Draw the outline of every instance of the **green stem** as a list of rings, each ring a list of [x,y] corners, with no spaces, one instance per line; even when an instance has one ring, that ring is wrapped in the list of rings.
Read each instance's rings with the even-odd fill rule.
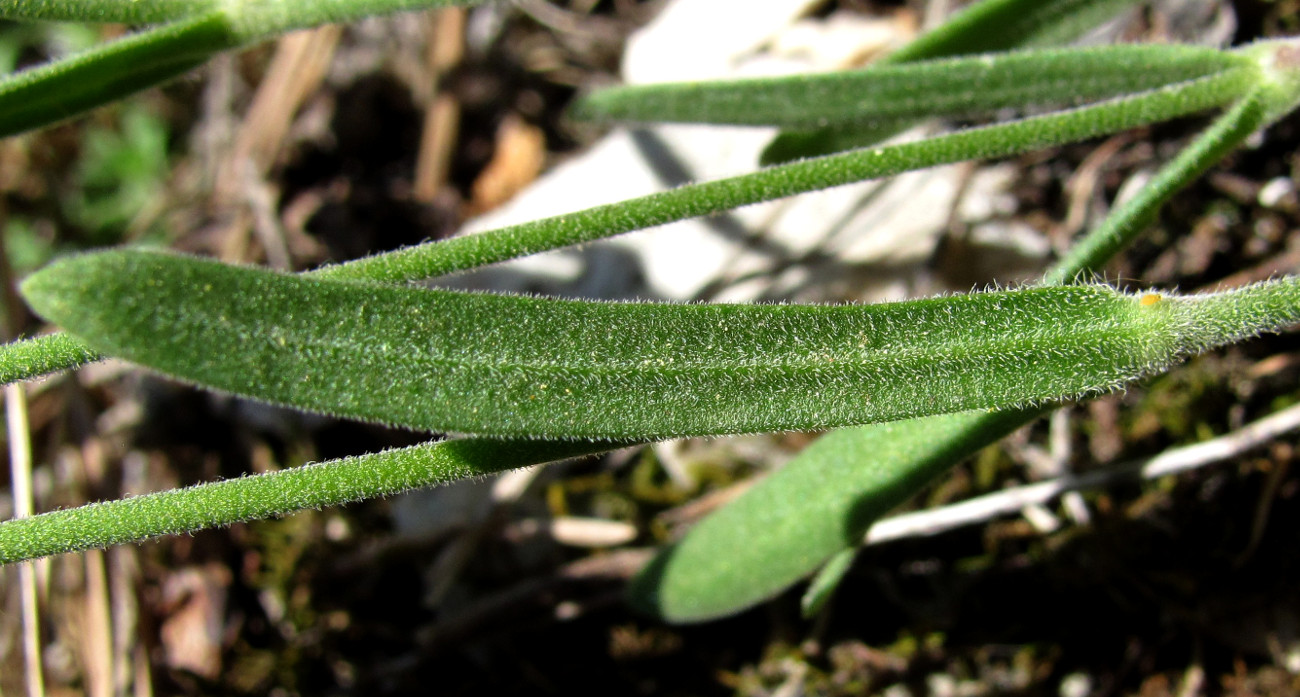
[[[80,340],[63,333],[55,333],[34,338],[15,341],[8,344],[0,345],[0,383],[6,384],[34,378],[62,370],[73,368],[102,359],[100,355]]]
[[[291,31],[325,24],[349,22],[372,16],[446,6],[475,4],[482,0],[0,0],[0,18],[15,20],[79,21],[148,24],[188,20],[200,16],[220,16],[230,27],[238,45],[258,41]]]
[[[244,521],[276,517],[304,509],[341,504],[552,461],[598,453],[622,445],[614,443],[599,443],[461,439],[429,444],[332,461],[114,501],[93,504],[0,523],[0,564],[201,530]]]
[[[429,278],[650,227],[798,194],[964,160],[1000,157],[1102,135],[1221,106],[1246,92],[1257,81],[1257,70],[1240,68],[1161,89],[1071,110],[947,134],[923,141],[840,154],[787,164],[736,177],[693,185],[479,234],[463,236],[311,271],[321,277],[398,283]]]
[[[1244,97],[1158,172],[1129,203],[1116,209],[1106,220],[1072,247],[1068,253],[1047,272],[1042,282],[1046,284],[1068,283],[1079,277],[1099,270],[1106,262],[1128,246],[1148,226],[1160,209],[1171,197],[1236,148],[1265,123],[1266,114],[1258,89]]]

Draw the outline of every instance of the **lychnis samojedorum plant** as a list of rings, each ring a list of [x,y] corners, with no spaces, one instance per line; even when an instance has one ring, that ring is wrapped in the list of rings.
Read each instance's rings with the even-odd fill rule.
[[[1231,52],[1173,45],[1036,50],[909,62],[1051,40],[1117,9],[1115,0],[986,0],[884,66],[841,74],[715,84],[669,85],[596,93],[576,108],[579,116],[647,122],[666,120],[776,125],[788,130],[766,154],[777,165],[757,172],[293,275],[154,252],[110,251],[61,259],[28,278],[21,288],[33,309],[68,332],[10,344],[0,354],[0,373],[11,382],[112,355],[197,385],[306,410],[469,437],[0,523],[0,561],[8,562],[265,517],[663,438],[884,424],[835,432],[653,563],[632,587],[637,604],[673,620],[697,620],[726,614],[770,596],[855,544],[869,523],[953,463],[1053,402],[1112,391],[1198,352],[1300,322],[1300,282],[1289,278],[1208,295],[1124,294],[1102,286],[1071,283],[1127,245],[1168,197],[1252,133],[1290,111],[1300,95],[1300,60],[1290,42],[1262,43]],[[1222,107],[1223,115],[1142,191],[1076,244],[1037,287],[871,306],[621,304],[462,293],[404,285],[414,281],[699,215],[939,164],[1014,154]],[[0,5],[3,17],[127,21],[160,25],[69,61],[10,77],[0,84],[0,132],[13,133],[43,125],[186,71],[215,52],[300,26],[440,2],[106,3],[6,1]],[[1010,108],[1036,114],[894,146],[874,141],[926,116],[982,118]]]

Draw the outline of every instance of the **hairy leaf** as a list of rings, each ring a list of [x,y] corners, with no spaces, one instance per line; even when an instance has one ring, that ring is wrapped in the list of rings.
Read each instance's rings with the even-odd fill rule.
[[[891,64],[1036,46],[1056,46],[1074,41],[1105,21],[1138,4],[1136,0],[983,0],[970,4],[941,24],[881,60],[878,64]],[[771,141],[760,157],[760,164],[769,165],[871,145],[887,139],[908,127],[912,123],[854,125],[834,125],[812,130],[784,131]]]
[[[784,430],[808,430],[1010,405],[1111,390],[1166,367],[1188,353],[1285,325],[1300,314],[1300,281],[1286,280],[1227,295],[1178,299],[1152,294],[1134,298],[1100,286],[1035,288],[874,305],[692,305],[571,301],[322,280],[157,253],[121,251],[71,257],[54,263],[22,284],[31,306],[96,349],[202,385],[303,409],[423,429],[512,437],[642,439]]]
[[[728,615],[770,598],[844,550],[858,546],[868,525],[966,456],[1002,436],[1000,429],[969,429],[971,421],[1020,423],[1019,410],[993,412],[965,412],[834,431],[818,439],[798,456],[806,465],[782,468],[745,492],[742,498],[706,517],[681,540],[656,557],[634,580],[627,593],[635,607],[671,622],[698,622]]]
[[[145,31],[97,47],[69,58],[19,72],[0,79],[0,137],[52,124],[174,78],[202,64],[214,54],[238,44],[221,15],[213,14]]]
[[[609,89],[588,95],[572,110],[576,117],[643,122],[683,122],[780,126],[786,128],[805,128],[839,124],[905,125],[923,118],[984,116],[1002,109],[1071,105],[1159,88],[1235,68],[1254,65],[1251,58],[1206,47],[1145,45],[1140,44],[1068,49],[1049,49],[875,66],[859,70],[728,81],[652,84]]]

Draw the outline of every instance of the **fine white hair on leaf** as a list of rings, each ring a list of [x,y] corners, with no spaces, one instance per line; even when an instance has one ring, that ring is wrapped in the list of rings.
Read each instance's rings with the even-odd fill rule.
[[[1015,406],[1110,392],[1207,348],[1284,327],[1300,317],[1300,285],[1292,278],[1188,299],[1165,293],[1123,293],[1103,285],[1036,286],[871,305],[753,305],[575,301],[310,278],[153,252],[117,251],[69,257],[31,276],[22,289],[33,308],[94,348],[198,385],[301,409],[418,429],[500,437],[609,440],[823,429],[966,410]]]

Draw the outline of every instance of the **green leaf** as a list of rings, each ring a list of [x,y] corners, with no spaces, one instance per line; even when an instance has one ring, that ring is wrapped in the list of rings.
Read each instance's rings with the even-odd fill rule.
[[[1286,325],[1300,315],[1300,281],[1286,280],[1224,295],[1179,299],[1151,294],[1135,298],[1101,286],[1035,288],[875,305],[689,305],[571,301],[322,280],[157,253],[116,251],[65,258],[28,278],[22,290],[32,307],[94,348],[179,378],[245,396],[314,411],[423,429],[511,437],[647,440],[683,436],[830,428],[1109,391],[1165,368],[1190,353]]]
[[[320,278],[398,283],[429,278],[661,224],[800,193],[967,159],[1003,156],[1116,131],[1221,105],[1250,90],[1259,77],[1255,68],[1240,68],[1159,90],[1071,110],[948,134],[925,140],[788,164],[741,176],[682,187],[634,199],[490,231],[417,246],[312,271],[306,274]]]
[[[1231,69],[1255,65],[1249,57],[1205,47],[1141,45],[1039,50],[876,66],[860,70],[717,82],[655,84],[608,89],[586,96],[573,108],[575,117],[644,122],[684,122],[776,126],[795,129],[847,124],[898,127],[924,118],[984,116],[1006,108],[1078,105],[1090,101],[1161,88]]]
[[[214,14],[141,32],[103,45],[72,57],[13,74],[0,81],[0,137],[12,135],[60,121],[174,78],[202,64],[215,53],[236,45],[238,41],[222,17]]]
[[[987,0],[971,4],[936,27],[887,57],[892,63],[1003,50],[1018,46],[1056,45],[1075,40],[1103,22],[1115,16],[1123,9],[1138,6],[1137,0]]]
[[[597,453],[620,444],[601,443],[457,439],[382,452],[108,502],[98,503],[0,523],[0,564],[142,540],[163,535],[187,533],[238,522],[284,515],[296,511],[377,497],[526,466]]]
[[[627,591],[633,606],[671,622],[699,622],[731,614],[774,596],[847,548],[857,548],[868,525],[973,451],[998,439],[994,429],[973,430],[967,427],[973,420],[994,424],[1021,419],[1018,410],[951,414],[835,431],[821,437],[799,454],[799,460],[816,466],[786,466],[747,491],[740,499],[717,511],[696,525],[685,538],[656,557],[634,580]],[[815,595],[824,596],[830,591],[819,587]],[[871,444],[869,454],[862,451],[863,444]]]
[[[1055,46],[1073,41],[1125,9],[1137,4],[1136,0],[984,0],[967,6],[943,23],[883,59],[880,64],[891,64],[1036,46]],[[912,123],[882,123],[861,126],[841,125],[802,131],[786,131],[774,138],[759,158],[762,165],[771,165],[876,144],[904,130]]]
[[[472,4],[473,0],[259,0],[255,2],[225,2],[218,0],[37,0],[0,0],[0,19],[40,19],[148,23],[175,20],[102,45],[77,55],[17,73],[0,80],[0,137],[46,126],[175,78],[200,65],[216,53],[294,30],[386,13],[459,4]]]

